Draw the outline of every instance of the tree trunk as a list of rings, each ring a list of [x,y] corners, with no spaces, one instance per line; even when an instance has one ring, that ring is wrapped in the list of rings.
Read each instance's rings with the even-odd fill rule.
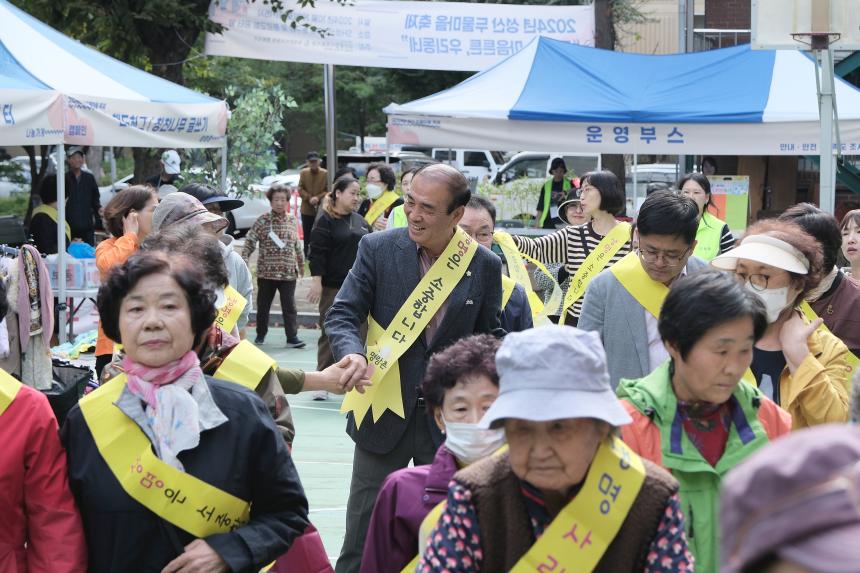
[[[145,148],[140,148],[136,147],[132,149],[134,160],[134,176],[133,181],[138,184],[142,184],[145,179],[159,173],[161,169],[160,160],[161,153],[159,149]]]
[[[102,146],[91,146],[88,150],[86,156],[86,164],[98,182],[103,177],[104,173],[103,163],[104,149]]]
[[[615,50],[616,37],[614,25],[613,8],[613,4],[614,0],[594,0],[595,20],[595,46],[602,49]],[[601,154],[602,169],[612,171],[618,178],[624,186],[625,174],[625,167],[623,155],[617,154]]]

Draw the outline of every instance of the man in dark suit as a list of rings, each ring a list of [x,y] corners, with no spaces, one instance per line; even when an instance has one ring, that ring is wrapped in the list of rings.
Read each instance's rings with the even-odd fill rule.
[[[348,414],[347,431],[356,444],[346,522],[346,535],[337,567],[337,573],[358,573],[368,523],[379,488],[387,475],[414,460],[415,465],[430,464],[443,438],[428,416],[418,390],[430,356],[461,338],[476,333],[505,334],[500,325],[502,287],[500,258],[479,244],[467,270],[423,332],[398,361],[405,419],[387,410],[375,423],[368,412],[359,429],[352,414]],[[448,245],[470,198],[468,182],[458,170],[443,164],[432,164],[417,171],[403,203],[409,226],[371,234],[362,238],[355,263],[327,315],[325,325],[336,361],[349,358],[348,385],[364,375],[367,368],[365,345],[360,336],[361,325],[371,316],[383,328],[387,327],[423,276]]]

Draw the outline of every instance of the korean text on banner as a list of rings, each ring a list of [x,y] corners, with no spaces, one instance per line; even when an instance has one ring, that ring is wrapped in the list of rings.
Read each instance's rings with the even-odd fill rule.
[[[206,54],[274,60],[379,67],[471,71],[482,70],[519,51],[536,36],[545,36],[587,46],[594,46],[594,6],[550,6],[424,2],[385,0],[357,0],[353,5],[343,6],[333,3],[319,3],[306,9],[297,8],[285,22],[266,5],[234,1],[211,2],[209,13],[210,19],[227,28],[222,34],[207,34]],[[303,26],[305,23],[327,31],[326,38]]]

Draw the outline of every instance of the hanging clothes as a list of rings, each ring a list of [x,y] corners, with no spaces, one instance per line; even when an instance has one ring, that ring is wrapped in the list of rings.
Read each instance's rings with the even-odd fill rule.
[[[18,285],[17,302],[19,337],[21,352],[21,380],[24,384],[41,390],[50,389],[52,382],[52,366],[50,348],[50,341],[53,331],[53,295],[46,266],[37,250],[28,244],[21,248],[18,259]]]

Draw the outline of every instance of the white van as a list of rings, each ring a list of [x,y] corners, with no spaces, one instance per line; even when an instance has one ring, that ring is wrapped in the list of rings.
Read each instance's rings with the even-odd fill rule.
[[[495,193],[491,194],[489,198],[497,206],[497,220],[520,219],[534,215],[543,185],[548,177],[551,163],[556,157],[561,157],[564,161],[569,173],[577,177],[601,168],[601,154],[589,154],[569,152],[519,152],[500,168],[493,181],[495,185],[511,190],[515,183],[519,186],[527,184],[530,189],[527,197],[516,197]]]
[[[488,178],[493,178],[504,161],[502,152],[486,150],[464,149],[432,148],[432,157],[437,161],[451,165],[461,171],[473,185],[481,182]]]

